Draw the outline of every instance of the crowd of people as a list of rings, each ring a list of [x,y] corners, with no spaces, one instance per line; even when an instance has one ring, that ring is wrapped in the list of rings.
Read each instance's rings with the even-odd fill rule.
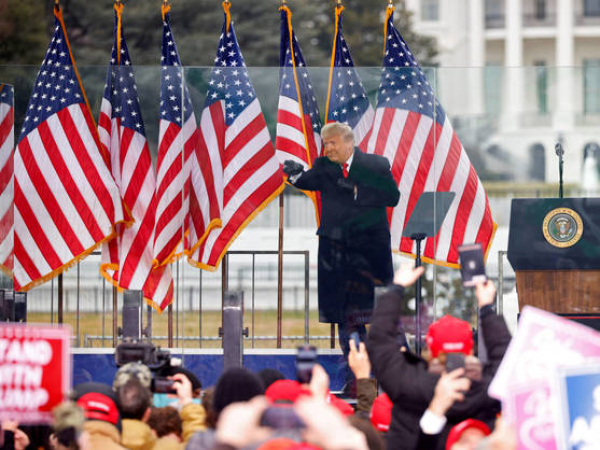
[[[380,449],[515,449],[515,429],[502,424],[500,403],[488,396],[487,391],[511,338],[503,318],[494,312],[495,287],[491,281],[477,285],[475,292],[479,304],[480,329],[487,351],[487,360],[484,364],[475,356],[472,332],[468,323],[447,315],[430,325],[426,337],[426,348],[422,356],[413,352],[398,335],[398,326],[405,288],[416,281],[424,269],[404,266],[395,273],[393,283],[379,296],[366,342],[349,341],[348,363],[356,379],[356,402],[349,403],[329,392],[329,376],[319,364],[314,365],[309,383],[286,379],[278,370],[268,369],[255,373],[245,368],[230,369],[223,372],[215,386],[204,389],[198,377],[184,367],[172,367],[160,376],[172,381],[173,394],[152,394],[152,372],[141,363],[128,363],[117,370],[112,386],[91,382],[75,385],[69,400],[54,410],[54,424],[46,444],[55,449],[187,449],[196,450],[263,449],[343,449],[347,450]],[[33,437],[13,422],[3,422],[3,449],[39,448]],[[451,371],[447,363],[457,355],[462,355],[463,366]]]

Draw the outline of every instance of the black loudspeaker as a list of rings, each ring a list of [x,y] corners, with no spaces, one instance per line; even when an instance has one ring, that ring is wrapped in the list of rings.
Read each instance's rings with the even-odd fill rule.
[[[15,310],[14,305],[15,301],[14,296],[14,291],[10,290],[0,290],[1,299],[0,304],[0,321],[5,322],[15,322]]]
[[[123,307],[122,318],[123,322],[122,335],[125,338],[141,339],[141,309],[143,293],[139,290],[125,290],[123,297]]]
[[[4,290],[0,290],[0,322],[27,322],[27,293],[23,292],[15,292],[11,290]]]
[[[596,330],[600,332],[600,314],[573,314],[569,313],[569,314],[562,313],[557,315],[587,326]]]
[[[14,292],[14,321],[18,322],[27,323],[27,292]]]
[[[224,365],[224,370],[231,368],[241,367],[243,362],[243,291],[226,291],[223,304],[223,327],[221,331],[223,339]]]

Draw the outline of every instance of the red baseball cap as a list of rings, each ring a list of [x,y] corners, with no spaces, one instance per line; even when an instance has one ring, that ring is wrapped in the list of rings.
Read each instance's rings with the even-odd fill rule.
[[[445,315],[440,319],[430,325],[426,337],[426,341],[433,358],[437,357],[440,352],[450,353],[454,352],[459,353],[470,354],[474,344],[471,327],[468,322],[458,319],[449,315]]]
[[[446,443],[446,450],[450,450],[453,445],[460,440],[463,433],[468,429],[473,428],[478,430],[482,432],[484,436],[488,436],[491,432],[488,426],[484,423],[478,420],[472,419],[468,419],[463,421],[452,427],[449,433]]]
[[[304,395],[311,396],[311,391],[303,387],[298,381],[286,379],[276,381],[269,386],[265,392],[266,398],[273,403],[278,402],[285,402],[294,403],[300,396]]]
[[[119,411],[114,401],[106,395],[95,392],[90,392],[81,396],[77,401],[77,405],[83,409],[86,419],[91,420],[98,420],[105,421],[117,426],[119,422]]]
[[[350,404],[334,395],[330,393],[328,395],[328,402],[337,409],[345,416],[349,416],[354,414],[354,408]]]
[[[381,393],[374,401],[371,410],[370,419],[373,426],[378,430],[382,432],[386,432],[389,431],[391,420],[392,409],[393,405],[387,394]]]

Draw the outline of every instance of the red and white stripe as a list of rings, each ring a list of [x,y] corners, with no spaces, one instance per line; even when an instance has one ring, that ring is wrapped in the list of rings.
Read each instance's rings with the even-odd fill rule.
[[[123,210],[118,191],[105,161],[101,155],[92,118],[85,104],[81,103],[69,106],[50,116],[20,141],[15,154],[15,266],[14,270],[15,290],[27,290],[67,267],[83,254],[88,253],[113,233],[113,224],[123,220]]]
[[[319,133],[313,131],[312,122],[310,116],[305,113],[303,118],[298,101],[284,95],[280,95],[278,106],[276,137],[275,143],[277,156],[280,162],[291,159],[304,165],[307,170],[311,166],[315,159],[321,155],[322,147],[322,141]],[[306,139],[304,133],[304,129],[306,129]]]
[[[153,268],[153,258],[154,227],[156,212],[155,181],[148,142],[144,135],[121,125],[120,120],[112,117],[112,107],[107,99],[103,98],[98,129],[102,143],[111,154],[111,170],[119,188],[122,199],[131,212],[134,222],[130,227],[119,227],[119,234],[116,239],[103,246],[101,270],[109,277],[112,283],[123,289],[142,290],[146,299],[157,309],[163,310],[173,301],[173,283],[170,266],[166,265]]]
[[[13,155],[14,151],[14,110],[13,106],[5,102],[0,102],[0,268],[8,275],[12,276],[14,260],[14,161]],[[0,85],[0,92],[3,90]]]
[[[229,127],[225,121],[225,106],[223,101],[218,101],[207,107],[203,112],[200,124],[200,138],[211,151],[219,149],[222,172],[217,174],[214,166],[215,186],[221,181],[223,190],[218,190],[223,207],[221,215],[222,228],[216,228],[209,232],[207,237],[190,256],[190,264],[210,270],[215,270],[228,248],[247,223],[271,200],[283,190],[283,180],[281,171],[258,100],[255,98]]]
[[[197,139],[197,131],[195,117],[193,112],[182,127],[170,121],[161,119],[160,123],[157,166],[157,205],[154,235],[154,258],[159,265],[170,263],[182,255],[184,234],[187,228],[189,210],[190,176],[191,165]]]
[[[202,111],[200,125],[197,134],[196,147],[192,157],[189,210],[189,228],[188,251],[192,256],[214,228],[222,226],[221,216],[223,209],[223,168],[221,156],[224,152],[223,141],[213,125],[215,123],[220,123],[219,128],[224,126],[224,116],[215,105],[213,108],[206,108]],[[189,261],[194,264],[193,257]],[[213,118],[212,114],[213,110],[215,114]]]
[[[367,147],[370,137],[373,123],[375,115],[375,111],[371,105],[369,106],[362,116],[358,123],[354,126],[353,131],[356,145],[364,151],[366,151]]]
[[[450,191],[456,194],[438,235],[425,241],[423,256],[431,261],[454,266],[458,264],[458,246],[464,243],[480,242],[487,251],[496,227],[492,219],[487,196],[463,146],[454,131],[447,116],[443,124],[434,123],[431,117],[404,110],[383,107],[377,109],[372,131],[368,143],[368,152],[386,156],[390,162],[393,175],[398,184],[401,195],[399,203],[389,214],[392,249],[404,253],[416,254],[414,241],[402,237],[402,232],[421,194],[426,191]]]

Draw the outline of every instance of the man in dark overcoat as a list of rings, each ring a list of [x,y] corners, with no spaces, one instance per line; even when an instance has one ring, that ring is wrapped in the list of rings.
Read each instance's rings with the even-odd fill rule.
[[[388,284],[393,279],[393,271],[388,220],[386,208],[395,206],[398,202],[400,193],[390,171],[390,164],[385,157],[365,153],[355,146],[352,129],[346,124],[334,122],[324,126],[321,133],[325,156],[316,159],[311,169],[305,171],[302,165],[291,160],[285,161],[283,170],[289,176],[288,181],[299,189],[320,192],[322,204],[320,222],[317,232],[319,238],[318,273],[319,321],[326,323],[337,323],[340,345],[346,358],[349,350],[348,340],[350,333],[356,331],[363,341],[366,334],[365,324],[369,323],[373,305],[375,286]],[[352,378],[351,372],[346,367],[348,383]]]

